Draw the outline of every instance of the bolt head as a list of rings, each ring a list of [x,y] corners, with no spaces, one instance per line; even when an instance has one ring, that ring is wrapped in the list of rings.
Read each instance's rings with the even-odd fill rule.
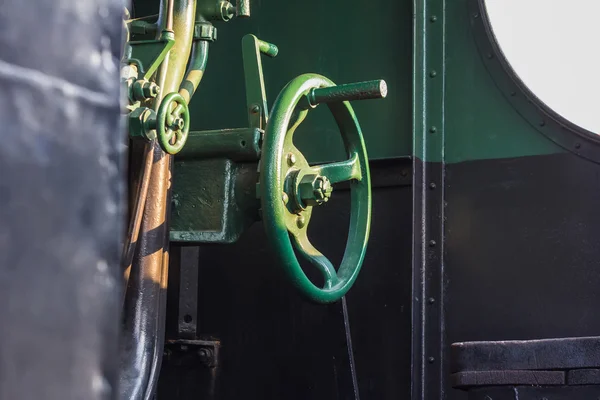
[[[183,119],[178,117],[173,120],[173,126],[174,128],[179,130],[183,130],[185,126],[185,123]]]
[[[146,98],[156,98],[160,90],[159,86],[155,83],[146,81],[148,82],[145,82],[142,88],[143,89],[143,93]]]
[[[297,216],[296,223],[298,228],[302,229],[306,224],[306,220],[304,216],[300,214],[300,215]]]
[[[226,22],[232,19],[235,15],[236,10],[232,3],[228,1],[221,1],[219,5],[220,9],[221,19]]]
[[[155,117],[154,111],[148,108],[144,107],[140,107],[132,111],[129,115],[129,128],[130,136],[135,137],[140,137],[148,140],[152,140],[156,138],[156,131],[149,126],[152,125],[152,121]]]
[[[303,203],[310,206],[320,205],[328,201],[332,194],[333,188],[328,178],[317,174],[305,174],[298,187],[299,196]]]
[[[291,153],[288,153],[287,158],[287,162],[289,166],[292,166],[296,164],[297,160],[295,154]]]
[[[255,104],[250,107],[250,111],[251,113],[256,114],[260,111],[260,106]]]

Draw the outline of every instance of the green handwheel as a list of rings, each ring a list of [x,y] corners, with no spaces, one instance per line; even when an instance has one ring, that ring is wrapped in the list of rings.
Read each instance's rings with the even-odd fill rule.
[[[158,140],[161,147],[166,153],[173,155],[178,153],[186,143],[189,131],[190,119],[189,108],[184,98],[178,92],[174,92],[166,95],[163,99],[157,113],[156,123],[157,135]]]
[[[330,80],[318,74],[304,74],[290,81],[280,93],[274,104],[264,137],[260,173],[259,192],[267,238],[273,249],[278,262],[293,285],[309,299],[319,303],[330,303],[339,300],[350,288],[357,278],[366,252],[371,222],[371,187],[367,152],[359,123],[350,103],[346,99],[351,91],[352,99],[385,97],[385,82],[381,81],[337,86]],[[338,269],[318,250],[310,242],[307,233],[313,207],[324,205],[332,195],[334,184],[349,181],[351,192],[351,208],[350,225],[345,253]],[[293,145],[293,136],[296,129],[306,117],[312,108],[316,107],[315,98],[327,98],[327,104],[336,121],[343,139],[347,157],[344,161],[310,167],[304,155]],[[294,247],[307,260],[319,270],[323,277],[323,286],[317,286],[307,277],[294,253]],[[357,95],[355,88],[366,88],[362,95]],[[371,89],[376,86],[382,90],[375,94]],[[328,89],[327,96],[320,95],[322,89]]]

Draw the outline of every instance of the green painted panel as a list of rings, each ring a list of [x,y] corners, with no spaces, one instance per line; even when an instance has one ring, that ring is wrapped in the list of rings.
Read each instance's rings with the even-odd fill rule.
[[[446,76],[445,99],[445,162],[451,163],[469,160],[501,158],[559,153],[565,151],[541,133],[527,120],[521,116],[508,100],[488,71],[474,39],[474,32],[470,22],[469,0],[446,1]]]
[[[364,132],[370,158],[383,158],[410,155],[412,136],[411,121],[412,99],[412,0],[387,2],[384,7],[359,0],[343,1],[305,0],[301,1],[253,0],[251,18],[218,24],[218,40],[211,45],[205,77],[191,103],[192,130],[199,130],[242,127],[247,126],[241,47],[241,39],[248,32],[279,46],[279,54],[275,59],[263,58],[263,64],[268,101],[271,105],[285,84],[298,75],[309,72],[323,74],[337,83],[347,83],[381,78],[386,80],[389,90],[388,98],[384,99],[352,102]],[[340,134],[327,108],[318,106],[300,127],[296,136],[298,146],[312,162],[344,158]]]

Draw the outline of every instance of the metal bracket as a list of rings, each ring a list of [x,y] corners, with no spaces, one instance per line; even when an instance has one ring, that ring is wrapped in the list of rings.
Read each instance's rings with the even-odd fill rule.
[[[175,43],[175,38],[173,33],[168,31],[163,31],[160,38],[157,40],[150,40],[134,41],[129,43],[131,50],[131,55],[127,62],[127,63],[136,65],[139,71],[142,75],[142,79],[149,79],[155,72]]]
[[[198,359],[205,367],[214,368],[218,366],[219,353],[220,345],[220,341],[216,340],[188,340],[180,339],[178,340],[169,340],[167,343],[167,348],[164,355],[165,361],[169,362],[173,359],[177,364],[184,365],[195,365]]]
[[[244,70],[246,90],[247,107],[249,126],[253,128],[265,129],[268,118],[268,113],[266,93],[263,74],[261,58],[261,53],[274,58],[278,53],[278,48],[273,44],[259,40],[255,35],[245,35],[242,40],[242,51]]]
[[[176,162],[183,160],[198,160],[220,158],[225,158],[234,161],[255,161],[259,159],[263,135],[263,131],[256,128],[238,128],[234,129],[228,129],[205,131],[197,131],[189,133],[186,145],[178,155]]]

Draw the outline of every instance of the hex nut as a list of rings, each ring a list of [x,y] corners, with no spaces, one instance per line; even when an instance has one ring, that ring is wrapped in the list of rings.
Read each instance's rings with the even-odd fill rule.
[[[130,136],[135,138],[136,137],[143,138],[147,140],[152,140],[156,139],[156,131],[154,126],[156,119],[155,111],[145,107],[140,107],[129,113],[129,128]]]
[[[328,201],[331,195],[333,188],[328,178],[317,174],[306,174],[301,180],[298,186],[298,191],[299,197],[302,201],[302,202],[308,206],[320,205]]]
[[[143,91],[144,97],[149,98],[156,98],[160,90],[159,86],[155,83],[153,82],[145,81],[142,87]]]

